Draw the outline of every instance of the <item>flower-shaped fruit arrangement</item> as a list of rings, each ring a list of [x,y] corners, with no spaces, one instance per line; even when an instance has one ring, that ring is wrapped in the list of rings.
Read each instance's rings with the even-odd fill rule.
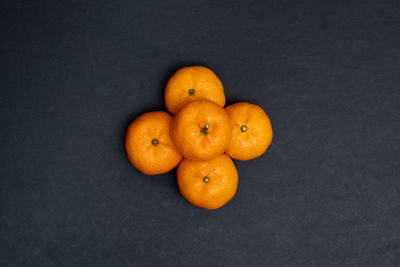
[[[173,116],[163,111],[156,111],[143,114],[130,124],[127,131],[125,145],[128,158],[133,165],[144,174],[151,175],[162,174],[170,171],[179,164],[177,175],[177,182],[181,193],[186,200],[196,206],[207,209],[218,209],[227,203],[236,193],[238,182],[238,175],[237,170],[231,158],[243,161],[259,157],[266,151],[272,140],[272,128],[269,118],[262,108],[257,105],[246,102],[241,102],[225,107],[225,97],[223,85],[215,73],[206,67],[196,66],[181,68],[169,79],[165,89],[165,103],[168,110]]]

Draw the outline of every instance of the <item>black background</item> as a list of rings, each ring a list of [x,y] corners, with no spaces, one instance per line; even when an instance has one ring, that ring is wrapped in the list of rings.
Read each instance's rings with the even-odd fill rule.
[[[400,261],[400,7],[395,1],[217,1],[26,1],[2,2],[0,10],[1,18],[0,179],[0,266],[398,266]],[[181,67],[195,64],[209,66],[219,75],[225,87],[228,104],[244,100],[261,105],[270,117],[274,131],[273,142],[265,155],[253,161],[235,163],[239,172],[238,192],[232,201],[218,211],[203,210],[190,205],[179,195],[174,172],[152,177],[144,175],[131,166],[126,157],[123,146],[125,131],[130,122],[144,111],[165,110],[162,94],[165,84],[172,73]]]

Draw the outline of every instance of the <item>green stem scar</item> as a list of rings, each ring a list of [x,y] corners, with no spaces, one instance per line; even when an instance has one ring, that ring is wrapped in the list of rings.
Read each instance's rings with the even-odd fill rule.
[[[247,130],[247,126],[243,125],[240,127],[240,129],[242,132],[246,132]]]
[[[188,92],[188,94],[192,96],[193,94],[194,96],[195,90],[193,89],[189,89]]]
[[[157,139],[153,139],[152,141],[152,145],[154,145],[154,146],[158,145],[158,140]]]
[[[204,178],[203,176],[203,181],[204,183],[208,183],[210,179],[208,178],[210,177],[205,176]]]
[[[200,132],[202,135],[207,135],[209,127],[209,126],[208,122],[205,126]]]

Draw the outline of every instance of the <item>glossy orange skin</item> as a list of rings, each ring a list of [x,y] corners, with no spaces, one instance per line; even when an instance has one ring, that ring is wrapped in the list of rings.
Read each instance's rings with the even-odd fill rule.
[[[130,124],[127,131],[125,143],[126,152],[131,163],[139,170],[143,173],[149,175],[163,174],[173,169],[181,161],[182,157],[173,143],[170,135],[172,116],[165,112],[161,111],[156,111],[143,114]],[[158,139],[158,144],[153,146],[152,142],[154,139]]]
[[[172,138],[178,150],[185,158],[202,161],[210,160],[223,153],[228,146],[231,139],[231,135],[232,131],[230,122],[227,114],[223,108],[213,102],[206,100],[202,100],[192,102],[182,108],[180,112],[174,117],[172,125]],[[205,136],[201,132],[204,128],[207,123],[210,126]]]
[[[227,154],[231,157],[238,160],[250,160],[258,157],[265,153],[272,140],[273,134],[271,123],[269,118],[262,108],[257,105],[246,102],[241,102],[229,106],[225,108],[229,116],[232,127],[232,139],[226,151]],[[244,125],[248,129],[244,132],[240,129]]]
[[[192,66],[190,67],[185,67],[177,71],[169,80],[166,86],[164,96],[166,106],[169,112],[175,115],[183,106],[193,101],[204,99],[214,102],[222,107],[225,105],[225,97],[223,85],[219,79],[213,71],[205,67],[199,66]],[[192,95],[188,92],[191,88],[195,91]]]
[[[236,193],[238,182],[238,172],[232,160],[225,153],[209,161],[202,162],[183,159],[178,168],[177,177],[178,185],[181,193],[188,202],[198,207],[206,209],[217,209],[221,207],[231,200]],[[209,181],[204,183],[204,177],[208,177]]]

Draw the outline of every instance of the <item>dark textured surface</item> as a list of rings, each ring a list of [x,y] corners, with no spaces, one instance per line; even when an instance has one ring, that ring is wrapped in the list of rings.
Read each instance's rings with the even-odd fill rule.
[[[0,177],[0,266],[400,266],[400,8],[396,1],[330,1],[208,1],[16,1],[0,5],[1,20]],[[211,67],[221,78],[225,86],[228,103],[245,100],[261,105],[270,116],[274,130],[274,140],[266,154],[256,160],[236,163],[240,178],[237,195],[229,204],[217,211],[202,210],[189,205],[179,194],[173,173],[152,177],[144,176],[131,166],[124,155],[123,140],[126,127],[135,117],[146,111],[164,109],[162,95],[164,85],[170,75],[181,66],[199,64]]]

